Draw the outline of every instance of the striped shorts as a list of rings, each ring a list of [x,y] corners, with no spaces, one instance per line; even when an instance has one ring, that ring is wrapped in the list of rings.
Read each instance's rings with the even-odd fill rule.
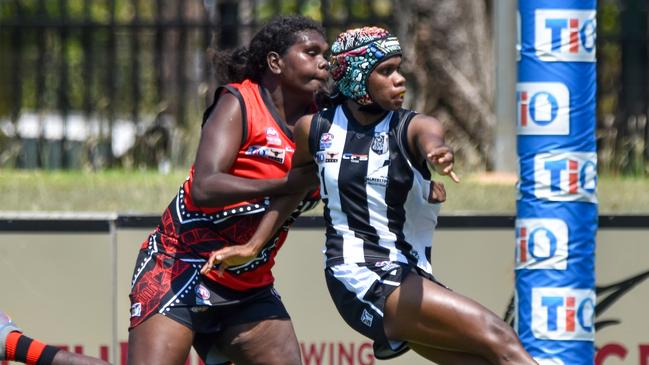
[[[325,277],[329,292],[338,311],[347,324],[360,333],[374,341],[373,347],[375,358],[383,360],[396,357],[408,351],[409,347],[406,341],[389,340],[385,334],[384,325],[384,307],[387,297],[398,287],[412,270],[425,278],[435,282],[434,277],[415,266],[399,262],[385,261],[381,262],[341,264],[325,268]]]

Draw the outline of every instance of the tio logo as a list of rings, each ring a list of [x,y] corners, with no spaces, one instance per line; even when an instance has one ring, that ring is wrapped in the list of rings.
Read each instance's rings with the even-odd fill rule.
[[[535,47],[537,56],[543,61],[556,62],[570,62],[574,61],[587,62],[595,62],[596,50],[596,10],[537,10],[535,14]]]
[[[579,201],[593,203],[597,203],[596,191],[597,177],[597,159],[596,152],[550,152],[536,155],[534,159],[534,193],[537,198],[553,201]]]
[[[566,270],[567,266],[568,252],[568,227],[564,220],[558,219],[516,219],[516,270],[527,269],[543,269]]]
[[[563,340],[594,341],[594,323],[595,293],[592,289],[551,288],[532,288],[532,331],[536,339]]]
[[[569,135],[570,131],[570,95],[569,90],[565,84],[556,82],[526,82],[517,84],[517,130],[519,135]]]

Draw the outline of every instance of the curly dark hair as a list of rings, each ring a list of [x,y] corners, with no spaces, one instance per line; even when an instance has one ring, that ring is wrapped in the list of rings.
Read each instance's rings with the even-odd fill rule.
[[[280,16],[273,19],[257,32],[252,39],[248,47],[241,47],[228,51],[219,51],[211,50],[218,81],[222,83],[239,82],[249,78],[259,83],[268,66],[266,59],[269,52],[276,52],[282,56],[296,41],[298,33],[305,31],[315,31],[325,37],[324,30],[320,24],[309,18],[297,15]]]

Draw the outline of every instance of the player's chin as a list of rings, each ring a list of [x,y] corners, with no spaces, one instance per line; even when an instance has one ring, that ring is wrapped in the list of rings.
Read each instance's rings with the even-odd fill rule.
[[[315,79],[311,79],[307,84],[307,87],[314,91],[314,92],[321,91],[325,90],[326,88],[326,80],[325,80],[318,78],[313,78]]]
[[[403,106],[403,98],[393,98],[395,99],[391,99],[389,103],[385,103],[388,104],[384,106],[384,109],[395,111],[399,109]]]

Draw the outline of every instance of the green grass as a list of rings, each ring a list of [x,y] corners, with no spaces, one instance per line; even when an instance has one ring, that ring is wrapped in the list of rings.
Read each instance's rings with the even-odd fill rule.
[[[151,171],[106,171],[98,172],[76,171],[60,171],[54,172],[23,170],[0,170],[0,177],[0,210],[7,211],[80,211],[130,213],[161,213],[174,195],[188,173],[179,171],[164,175]]]
[[[176,193],[178,188],[187,175],[186,171],[174,171],[166,176],[154,171],[105,171],[97,172],[75,171],[59,171],[53,172],[1,169],[0,174],[0,211],[19,211],[46,212],[50,211],[81,212],[102,212],[160,214]],[[442,214],[515,214],[515,177],[475,175],[463,176],[461,184],[455,184],[444,178],[448,199],[442,209]],[[600,214],[649,214],[649,179],[600,176],[598,191]],[[317,210],[312,214],[318,214],[322,210]]]

